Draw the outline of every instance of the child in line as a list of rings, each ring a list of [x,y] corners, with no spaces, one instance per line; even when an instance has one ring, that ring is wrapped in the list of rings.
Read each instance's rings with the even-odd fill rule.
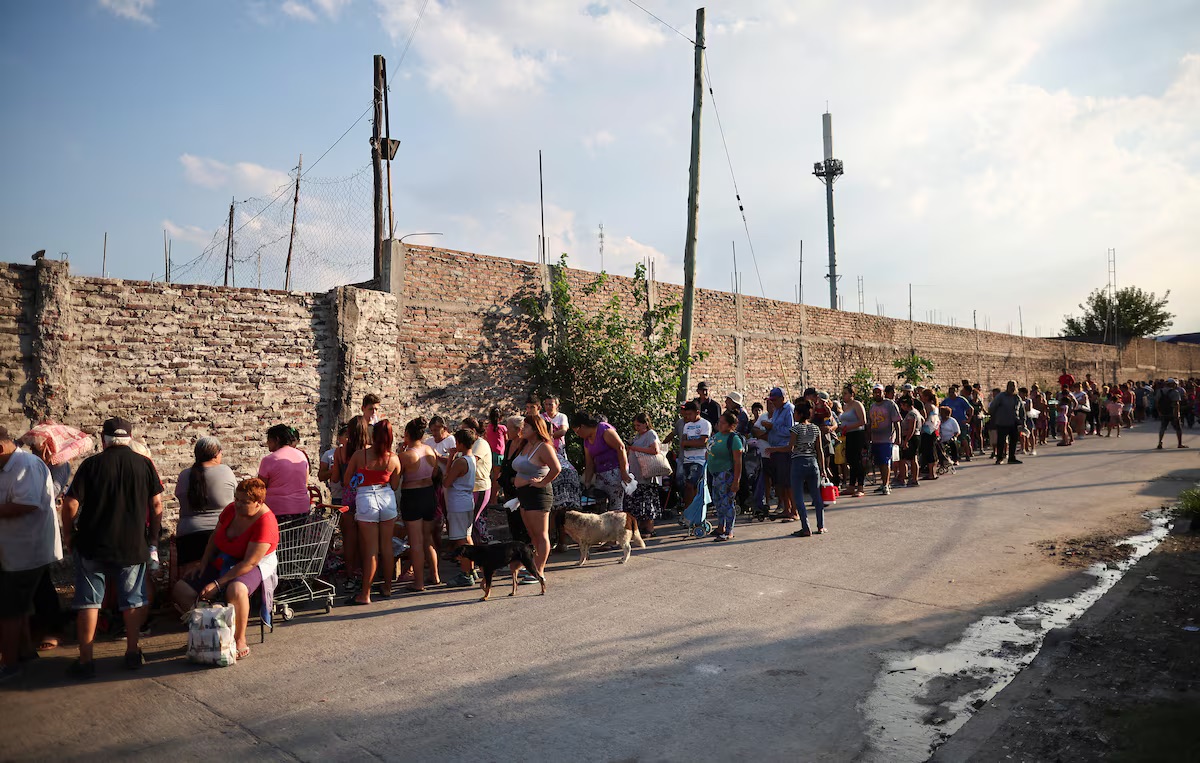
[[[959,423],[952,415],[951,409],[947,406],[939,406],[940,418],[939,439],[949,458],[952,465],[957,467],[959,458],[958,439],[961,434],[961,429]]]
[[[1113,428],[1115,427],[1118,439],[1120,436],[1123,406],[1117,394],[1109,393],[1106,405],[1108,416],[1106,424],[1106,436],[1111,438]]]

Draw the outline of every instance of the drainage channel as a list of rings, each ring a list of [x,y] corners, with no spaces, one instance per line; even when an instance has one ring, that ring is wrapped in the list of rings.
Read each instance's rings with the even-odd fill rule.
[[[1143,515],[1151,522],[1151,530],[1122,541],[1134,549],[1127,559],[1114,565],[1097,564],[1086,570],[1097,582],[1075,596],[1038,603],[1003,616],[987,616],[969,626],[960,639],[937,651],[886,654],[883,668],[870,694],[860,706],[868,725],[874,759],[892,761],[923,761],[1034,659],[1048,631],[1069,625],[1112,588],[1136,562],[1151,552],[1167,534],[1168,517],[1160,511]]]

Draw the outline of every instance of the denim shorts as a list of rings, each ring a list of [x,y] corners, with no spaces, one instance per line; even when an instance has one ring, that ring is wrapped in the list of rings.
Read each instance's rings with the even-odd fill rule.
[[[146,594],[145,563],[126,566],[89,560],[75,553],[75,594],[73,603],[74,609],[99,609],[103,603],[107,578],[112,578],[117,596],[119,610],[123,611],[143,607],[148,603]]]
[[[880,466],[889,465],[893,459],[893,443],[889,442],[885,443],[871,443],[871,451],[875,464]]]
[[[682,468],[680,474],[683,482],[694,486],[699,484],[700,479],[704,472],[704,463],[682,462],[681,464]]]
[[[355,505],[355,520],[363,522],[378,523],[396,519],[398,515],[396,500],[396,495],[389,485],[371,485],[358,488]]]

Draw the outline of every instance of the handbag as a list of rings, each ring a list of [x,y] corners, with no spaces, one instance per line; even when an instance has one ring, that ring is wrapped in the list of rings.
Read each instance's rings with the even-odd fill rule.
[[[237,654],[234,633],[235,612],[233,606],[221,604],[207,604],[194,607],[186,616],[189,632],[186,656],[189,661],[199,664],[223,667],[236,664]]]
[[[646,480],[653,478],[670,476],[673,472],[670,462],[660,448],[658,453],[654,454],[640,453],[635,453],[642,478]]]

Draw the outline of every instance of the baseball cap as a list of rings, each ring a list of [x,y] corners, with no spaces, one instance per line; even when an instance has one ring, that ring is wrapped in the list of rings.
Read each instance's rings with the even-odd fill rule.
[[[882,384],[876,383],[872,388],[873,392],[875,390],[883,391],[884,390],[884,386]]]
[[[768,397],[773,398],[784,398],[784,393],[782,389],[778,387],[774,387],[769,391]]]
[[[1177,380],[1173,378],[1168,378],[1166,381],[1167,384],[1173,384],[1177,383]]]
[[[706,381],[700,381],[697,386],[697,390],[708,390],[708,385]]]
[[[829,400],[830,398],[829,394],[823,391],[817,393],[818,398],[821,400]]]
[[[810,387],[805,389],[802,396],[807,397],[810,395],[816,395],[817,391],[815,387]]]
[[[133,427],[129,421],[119,417],[112,417],[105,421],[102,426],[102,435],[110,437],[129,437],[132,435]]]
[[[733,402],[736,405],[740,407],[743,405],[743,397],[740,392],[732,391],[726,395],[726,398]]]
[[[914,391],[914,386],[910,383],[904,383],[901,388],[902,391]]]

